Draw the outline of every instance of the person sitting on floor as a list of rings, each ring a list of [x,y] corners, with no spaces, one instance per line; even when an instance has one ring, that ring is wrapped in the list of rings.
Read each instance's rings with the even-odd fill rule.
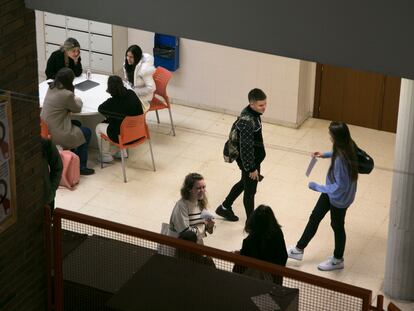
[[[106,117],[106,120],[96,126],[96,132],[98,144],[100,149],[100,153],[102,156],[102,162],[107,163],[113,161],[113,157],[110,151],[110,143],[100,138],[102,133],[106,135],[113,141],[118,142],[121,124],[126,116],[134,116],[143,114],[142,106],[140,100],[133,90],[124,88],[122,79],[119,76],[113,75],[108,78],[107,92],[112,96],[97,108],[99,112]]]
[[[272,210],[268,205],[259,205],[252,213],[246,223],[245,230],[248,234],[248,235],[243,241],[242,247],[240,251],[240,255],[251,257],[265,261],[283,266],[285,266],[288,258],[284,237],[281,227],[276,219]],[[234,272],[245,273],[247,268],[237,265],[233,269]],[[282,284],[282,277],[273,277],[274,283]]]
[[[212,234],[215,222],[207,211],[207,198],[205,192],[206,185],[203,176],[197,173],[190,173],[185,178],[181,191],[181,199],[176,204],[172,212],[170,219],[170,230],[178,235],[183,232],[189,230],[194,232],[197,236],[197,243],[203,244],[203,238],[207,236],[206,232]],[[203,216],[207,214],[207,218]]]

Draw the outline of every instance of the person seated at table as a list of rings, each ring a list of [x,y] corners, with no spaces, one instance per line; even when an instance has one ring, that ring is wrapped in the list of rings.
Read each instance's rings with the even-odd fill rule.
[[[137,45],[131,45],[127,50],[125,54],[125,59],[123,67],[124,71],[124,77],[130,84],[140,99],[144,107],[144,113],[148,110],[150,102],[152,99],[156,86],[153,77],[155,71],[154,62],[154,58],[152,55],[142,52],[141,48]]]
[[[170,227],[170,231],[178,235],[183,232],[188,230],[194,232],[197,237],[197,243],[203,244],[203,238],[207,236],[206,232],[212,235],[215,223],[211,214],[208,212],[207,207],[208,201],[206,195],[206,185],[203,176],[197,173],[190,173],[185,177],[184,182],[181,188],[181,198],[175,205],[172,212],[169,223]]]
[[[62,68],[66,67],[72,69],[76,78],[82,74],[82,67],[80,53],[80,44],[76,39],[72,38],[67,38],[62,46],[51,54],[47,62],[46,70],[45,71],[47,79],[54,79],[58,71]]]
[[[110,151],[110,144],[105,140],[101,139],[101,134],[106,134],[113,142],[118,142],[118,136],[120,133],[120,127],[123,120],[126,116],[134,116],[143,114],[142,106],[140,100],[133,90],[125,88],[122,80],[119,76],[113,75],[108,78],[107,87],[107,92],[112,96],[98,107],[99,112],[106,117],[106,120],[96,126],[96,132],[99,148],[103,147],[100,151],[102,155],[102,162],[107,163],[113,161],[113,157]]]
[[[175,256],[180,259],[188,260],[189,261],[206,265],[213,267],[215,267],[215,264],[212,258],[209,256],[202,255],[181,249],[177,248],[176,251]],[[186,230],[186,231],[181,232],[178,237],[180,239],[192,242],[197,243],[197,237],[196,233],[190,230]]]
[[[91,129],[81,126],[80,121],[71,121],[71,113],[77,113],[81,111],[83,104],[82,100],[74,94],[74,84],[73,86],[74,74],[70,68],[62,68],[57,73],[54,81],[50,83],[43,104],[41,113],[41,117],[46,123],[54,143],[61,146],[64,149],[70,149],[80,157],[80,175],[89,175],[94,174],[94,170],[87,167],[88,151],[88,147],[91,136]]]
[[[276,219],[272,210],[268,205],[259,205],[253,212],[246,222],[245,231],[249,234],[243,241],[242,247],[240,251],[240,255],[251,257],[265,261],[283,266],[285,266],[288,258],[286,248],[284,237],[281,227]],[[243,273],[248,269],[246,267],[235,265],[232,272]],[[274,283],[282,284],[282,278],[277,276],[273,276]]]

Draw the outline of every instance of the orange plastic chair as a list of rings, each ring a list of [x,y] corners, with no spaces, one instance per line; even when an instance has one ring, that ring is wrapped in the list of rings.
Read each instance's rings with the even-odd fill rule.
[[[42,137],[46,139],[50,139],[51,137],[50,133],[49,133],[47,124],[46,123],[42,118],[40,121],[40,125],[41,133],[40,131],[41,137]]]
[[[106,134],[101,134],[101,141],[100,156],[101,168],[103,168],[102,155],[102,139],[103,139],[116,146],[121,150],[125,150],[127,149],[141,144],[148,140],[151,154],[153,170],[156,171],[154,159],[150,137],[148,127],[146,123],[144,114],[137,116],[129,116],[125,117],[121,124],[120,131],[118,138],[119,143],[113,142]],[[122,151],[121,154],[122,167],[124,180],[125,184],[127,181],[125,167],[125,159]]]
[[[175,130],[171,111],[171,107],[167,93],[166,88],[167,90],[167,85],[172,76],[171,72],[164,68],[159,66],[154,73],[153,76],[156,85],[156,89],[154,95],[150,103],[150,107],[149,107],[148,111],[156,111],[157,122],[160,123],[158,112],[158,110],[164,109],[168,109],[170,118],[173,136],[175,136]]]

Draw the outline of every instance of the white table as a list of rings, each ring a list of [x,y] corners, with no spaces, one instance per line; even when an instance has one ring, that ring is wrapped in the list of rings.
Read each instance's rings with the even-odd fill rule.
[[[74,115],[80,115],[84,116],[91,115],[98,115],[98,106],[110,97],[110,94],[106,92],[108,76],[106,75],[91,73],[91,80],[100,84],[86,91],[81,91],[75,88],[75,95],[81,98],[83,102],[83,106],[80,113],[74,113]],[[47,80],[39,83],[39,99],[40,107],[42,107],[45,96],[49,87],[48,83],[54,80]],[[75,78],[73,84],[75,85],[86,80],[86,75],[82,74],[81,76]]]

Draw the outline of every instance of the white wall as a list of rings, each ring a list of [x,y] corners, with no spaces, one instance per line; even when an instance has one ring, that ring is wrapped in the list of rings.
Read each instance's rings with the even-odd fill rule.
[[[35,10],[35,14],[36,34],[37,52],[38,70],[39,82],[44,81],[46,77],[45,73],[46,65],[47,60],[46,59],[44,30],[43,15],[43,11],[39,11]]]
[[[298,92],[299,96],[298,103],[297,124],[299,125],[303,123],[306,119],[312,115],[314,103],[315,85],[316,67],[316,63],[304,61],[300,61],[299,82],[299,88]]]
[[[291,127],[298,127],[311,113],[313,106],[316,64],[298,60],[223,46],[180,38],[180,67],[174,74],[168,90],[173,102],[215,111],[238,115],[243,107],[247,105],[247,94],[254,86],[263,89],[268,97],[268,107],[263,119],[270,122]],[[128,45],[137,44],[142,48],[144,52],[152,54],[154,33],[128,28]],[[43,24],[37,11],[36,13],[39,78],[44,78],[44,70],[46,64],[44,46]]]
[[[297,127],[308,117],[313,106],[313,94],[316,64],[288,58],[233,48],[180,38],[180,67],[174,74],[169,86],[168,91],[174,102],[237,115],[247,103],[247,94],[254,86],[263,89],[268,97],[268,107],[263,119],[267,121],[292,127]],[[128,45],[137,44],[146,52],[152,54],[154,33],[133,29],[128,29]]]

